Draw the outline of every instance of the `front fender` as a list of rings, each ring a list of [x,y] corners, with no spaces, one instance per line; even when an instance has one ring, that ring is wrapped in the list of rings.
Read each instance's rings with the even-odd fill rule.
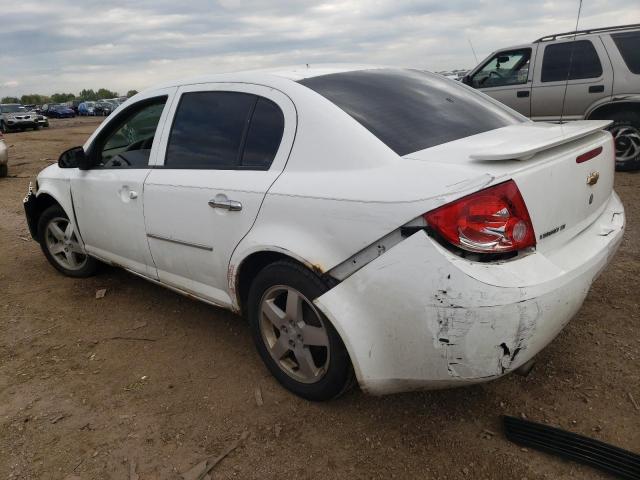
[[[42,200],[46,195],[50,197],[61,206],[72,223],[79,241],[84,245],[81,233],[80,227],[77,223],[73,203],[71,188],[71,181],[69,169],[62,169],[56,165],[51,165],[43,170],[37,177],[37,182],[38,188],[36,193],[36,200]]]

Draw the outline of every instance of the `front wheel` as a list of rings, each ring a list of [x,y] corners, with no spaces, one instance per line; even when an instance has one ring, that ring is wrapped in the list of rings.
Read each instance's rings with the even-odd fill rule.
[[[616,153],[616,170],[621,171],[635,170],[640,169],[640,113],[628,111],[614,114],[611,118],[614,122],[609,129],[614,138]]]
[[[7,164],[3,164],[1,165],[0,166],[0,178],[7,177],[8,175],[8,166]]]
[[[88,277],[94,275],[98,264],[97,260],[87,255],[77,236],[72,223],[62,208],[56,204],[45,210],[40,217],[38,224],[38,233],[41,247],[44,254],[53,267],[67,276],[76,277]]]
[[[253,338],[259,353],[269,370],[284,387],[299,396],[309,400],[322,401],[338,397],[352,385],[353,372],[349,356],[343,343],[335,329],[324,315],[313,305],[313,300],[328,290],[328,285],[315,274],[293,261],[279,261],[269,265],[259,272],[250,289],[248,301],[249,320]]]

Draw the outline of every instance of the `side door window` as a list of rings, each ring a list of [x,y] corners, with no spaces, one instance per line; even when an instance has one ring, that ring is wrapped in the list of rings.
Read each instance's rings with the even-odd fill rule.
[[[545,48],[541,74],[541,82],[551,82],[583,79],[598,78],[604,73],[597,53],[591,41],[585,40],[580,41],[566,42],[549,45]]]
[[[110,169],[117,168],[148,168],[150,154],[157,127],[168,97],[164,96],[142,101],[126,110],[110,123],[108,128],[95,144],[94,154],[94,164],[96,168]]]
[[[272,101],[252,94],[239,92],[209,91],[205,92],[190,92],[183,95],[176,112],[168,144],[164,168],[239,170],[245,169],[264,170],[269,168],[277,152],[283,134],[284,124],[284,117],[279,107]]]
[[[635,31],[631,32],[612,34],[611,36],[614,42],[630,71],[635,74],[640,74],[640,31]]]
[[[473,76],[471,80],[471,85],[475,88],[485,88],[523,84],[527,82],[528,75],[531,56],[531,48],[499,52],[493,57],[478,71]]]

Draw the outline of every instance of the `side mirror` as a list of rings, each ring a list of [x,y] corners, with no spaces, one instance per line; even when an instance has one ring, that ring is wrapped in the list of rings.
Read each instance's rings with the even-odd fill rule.
[[[469,86],[471,86],[472,85],[471,78],[469,75],[466,75],[461,79],[462,83],[463,83]]]
[[[60,168],[79,168],[83,170],[91,169],[91,164],[90,160],[85,153],[83,147],[74,147],[66,151],[61,154],[58,160],[58,164]]]

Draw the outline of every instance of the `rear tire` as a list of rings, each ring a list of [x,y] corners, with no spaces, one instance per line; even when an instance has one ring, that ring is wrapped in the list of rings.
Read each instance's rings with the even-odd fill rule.
[[[63,209],[58,205],[52,205],[41,214],[38,223],[38,236],[43,253],[52,266],[62,273],[71,277],[82,278],[94,275],[98,266],[98,261],[85,253],[74,231],[73,226]]]
[[[628,171],[640,169],[640,113],[632,111],[622,111],[611,114],[608,118],[614,121],[613,125],[609,129],[614,137],[616,149],[616,170],[621,171]]]
[[[2,164],[4,165],[0,165],[0,178],[7,177],[8,175],[8,165],[6,164]]]
[[[248,317],[255,345],[266,366],[281,385],[293,393],[308,400],[323,401],[335,398],[346,392],[353,383],[353,371],[349,355],[338,333],[328,320],[313,304],[313,300],[325,293],[330,288],[322,279],[299,264],[287,259],[270,264],[258,273],[251,286],[248,298]]]

